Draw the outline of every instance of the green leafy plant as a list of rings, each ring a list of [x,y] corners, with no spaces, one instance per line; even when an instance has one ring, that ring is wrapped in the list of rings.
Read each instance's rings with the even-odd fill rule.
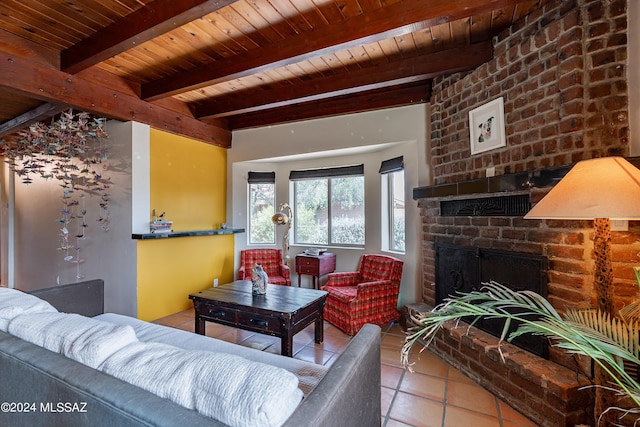
[[[481,290],[446,299],[443,303],[430,312],[418,315],[413,321],[418,325],[409,332],[401,352],[401,358],[404,365],[411,369],[410,357],[411,349],[418,343],[425,348],[429,346],[445,323],[460,320],[470,321],[472,326],[481,318],[505,320],[499,342],[510,341],[523,334],[536,334],[549,338],[552,345],[559,347],[571,354],[577,354],[589,357],[613,380],[609,388],[629,398],[636,408],[622,410],[624,415],[630,412],[640,413],[640,384],[625,370],[625,362],[640,365],[639,342],[640,324],[637,317],[613,318],[594,309],[572,310],[561,316],[544,297],[530,291],[513,291],[496,282],[484,283]],[[510,327],[516,321],[517,327],[512,333],[508,332]],[[606,408],[607,411],[621,408]]]

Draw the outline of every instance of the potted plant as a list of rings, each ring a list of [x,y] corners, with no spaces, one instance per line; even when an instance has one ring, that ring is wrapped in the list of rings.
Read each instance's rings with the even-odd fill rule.
[[[472,325],[481,318],[504,319],[504,325],[500,339],[510,341],[523,334],[537,334],[549,338],[552,345],[562,348],[569,353],[587,356],[592,359],[597,369],[602,371],[611,381],[606,384],[598,384],[594,387],[612,390],[627,398],[631,403],[630,408],[610,407],[595,411],[596,422],[598,426],[605,418],[611,418],[612,413],[620,411],[618,419],[630,413],[639,419],[635,422],[640,424],[640,385],[628,372],[624,364],[640,365],[640,347],[639,343],[640,321],[640,303],[631,304],[620,311],[619,316],[614,318],[595,309],[571,310],[561,316],[543,296],[530,291],[514,291],[496,282],[484,283],[481,290],[449,298],[430,312],[420,314],[412,320],[418,325],[410,330],[401,352],[402,363],[411,369],[409,357],[411,349],[417,344],[428,347],[444,324],[452,321],[469,320]],[[514,321],[518,326],[513,332],[507,333]]]

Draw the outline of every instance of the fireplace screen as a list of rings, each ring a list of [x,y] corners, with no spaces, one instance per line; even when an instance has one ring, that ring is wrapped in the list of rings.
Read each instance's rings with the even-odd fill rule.
[[[458,292],[469,292],[480,289],[482,283],[491,281],[495,281],[514,290],[531,290],[545,297],[547,289],[547,258],[543,256],[514,252],[441,244],[436,244],[436,304],[441,303],[447,296],[453,296]],[[517,337],[512,343],[542,357],[547,357],[547,342],[543,337],[528,335]],[[483,319],[475,325],[499,338],[503,327],[503,321],[494,319],[487,320]],[[512,329],[518,326],[512,324]]]

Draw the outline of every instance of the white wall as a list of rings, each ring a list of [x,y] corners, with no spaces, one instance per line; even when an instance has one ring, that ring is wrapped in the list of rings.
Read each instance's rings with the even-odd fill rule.
[[[412,198],[412,189],[420,185],[426,185],[429,175],[425,154],[427,105],[421,104],[416,106],[402,107],[350,115],[306,121],[234,132],[232,147],[228,152],[228,193],[227,222],[234,227],[247,228],[247,176],[249,171],[276,171],[276,204],[289,201],[289,174],[290,170],[350,165],[365,163],[365,175],[366,242],[364,250],[340,248],[331,248],[337,255],[337,271],[354,271],[362,253],[381,253],[381,180],[378,171],[381,161],[404,155],[406,188],[406,254],[390,254],[405,260],[401,288],[400,305],[420,300],[421,266],[420,218],[417,203]],[[247,246],[247,233],[235,235],[236,254]],[[297,246],[292,242],[290,253],[292,257],[304,250],[307,246]],[[281,247],[283,227],[277,227],[276,247]],[[310,277],[304,275],[302,285],[310,287]],[[298,284],[295,272],[292,276],[293,283]],[[296,271],[292,262],[292,272]]]
[[[149,233],[150,208],[150,126],[135,122],[130,122],[132,141],[131,147],[132,165],[132,209],[131,224],[133,232],[139,234]]]
[[[136,243],[131,238],[131,194],[132,190],[131,169],[132,124],[109,121],[107,127],[110,137],[108,171],[105,175],[111,177],[110,199],[111,227],[106,233],[97,221],[99,195],[86,195],[87,223],[86,239],[80,241],[82,263],[79,272],[82,277],[78,278],[77,266],[64,260],[62,252],[58,250],[62,201],[62,190],[57,180],[45,180],[34,176],[32,184],[24,185],[18,176],[15,181],[15,206],[8,197],[2,201],[8,212],[3,212],[3,218],[13,211],[15,215],[14,286],[19,289],[32,290],[89,279],[100,278],[105,279],[105,310],[135,316],[137,311],[136,266]],[[7,166],[4,164],[3,197],[11,193],[11,183],[8,177]],[[7,264],[11,254],[5,252],[2,257],[3,269],[13,267]],[[10,237],[9,233],[3,233],[2,240],[7,242]],[[75,225],[70,231],[75,233]],[[3,248],[11,245],[6,243]]]

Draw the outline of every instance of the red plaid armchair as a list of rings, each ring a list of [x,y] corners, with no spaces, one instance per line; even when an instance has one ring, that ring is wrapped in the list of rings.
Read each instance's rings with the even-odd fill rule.
[[[324,319],[331,323],[349,335],[355,335],[366,322],[381,325],[399,318],[400,313],[397,308],[399,289],[402,275],[403,261],[390,256],[365,254],[361,258],[358,272],[341,272],[329,274],[327,282],[323,289],[329,293],[324,310]]]
[[[238,280],[251,280],[251,270],[255,264],[261,265],[269,279],[269,283],[272,284],[291,286],[290,273],[290,269],[287,265],[283,264],[282,257],[282,249],[277,249],[263,248],[261,249],[250,249],[241,251],[240,267],[238,271]]]

